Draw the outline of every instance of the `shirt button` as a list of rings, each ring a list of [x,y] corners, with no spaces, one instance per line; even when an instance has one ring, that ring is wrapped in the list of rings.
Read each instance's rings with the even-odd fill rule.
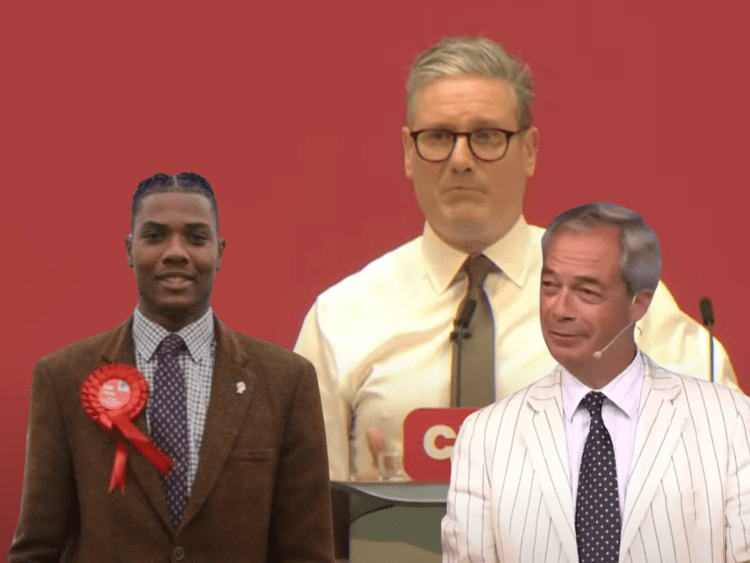
[[[173,550],[173,553],[174,559],[178,560],[182,560],[185,556],[185,551],[183,547],[179,546]]]

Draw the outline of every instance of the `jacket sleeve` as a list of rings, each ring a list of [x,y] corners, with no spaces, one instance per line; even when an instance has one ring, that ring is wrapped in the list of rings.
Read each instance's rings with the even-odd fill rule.
[[[305,360],[298,380],[286,421],[283,442],[281,446],[271,515],[268,560],[280,563],[333,563],[333,538],[326,442],[320,398],[314,368]]]
[[[494,531],[492,527],[491,500],[486,493],[491,490],[488,478],[488,469],[485,464],[484,445],[484,428],[479,422],[478,414],[474,412],[462,425],[453,448],[451,458],[451,477],[447,500],[447,513],[441,522],[442,536],[443,563],[467,563],[471,562],[498,563],[494,539]]]
[[[8,563],[59,562],[67,543],[77,534],[79,523],[77,497],[70,446],[60,405],[61,398],[57,392],[54,379],[55,367],[43,358],[35,365],[32,381],[24,476],[20,515],[9,553]]]
[[[725,537],[726,561],[734,563],[750,563],[750,399],[744,396],[732,394],[736,405],[736,424],[729,443],[728,468],[728,476],[725,487]]]

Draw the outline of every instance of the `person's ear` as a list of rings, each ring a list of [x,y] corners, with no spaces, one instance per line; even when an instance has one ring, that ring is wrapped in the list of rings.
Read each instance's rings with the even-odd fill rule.
[[[405,125],[402,129],[402,141],[404,153],[404,168],[406,177],[410,179],[412,178],[413,166],[416,150],[413,138],[411,137],[409,128]]]
[[[127,262],[129,267],[133,268],[134,264],[132,253],[132,247],[133,235],[128,233],[125,240],[127,257]]]
[[[222,256],[226,246],[226,239],[224,238],[220,238],[218,242],[218,258],[217,263],[214,271],[218,271],[220,267],[221,263]]]
[[[522,134],[522,145],[524,152],[526,177],[530,177],[533,176],[535,169],[537,160],[538,148],[538,127],[532,126]]]
[[[630,318],[633,323],[637,322],[645,315],[652,300],[654,292],[653,290],[643,289],[635,293],[631,302],[630,309]]]

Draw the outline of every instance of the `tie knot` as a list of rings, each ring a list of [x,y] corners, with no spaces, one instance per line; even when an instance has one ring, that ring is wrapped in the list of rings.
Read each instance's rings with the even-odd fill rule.
[[[492,267],[492,262],[484,254],[476,253],[469,256],[464,264],[464,268],[468,275],[469,281],[469,285],[472,287],[482,287],[486,277]]]
[[[163,339],[159,345],[158,350],[159,355],[163,357],[172,357],[176,356],[181,352],[186,349],[186,345],[182,337],[175,333],[171,333]]]
[[[605,397],[604,393],[592,391],[585,395],[581,402],[586,408],[589,412],[592,418],[601,416],[601,412],[603,403]]]

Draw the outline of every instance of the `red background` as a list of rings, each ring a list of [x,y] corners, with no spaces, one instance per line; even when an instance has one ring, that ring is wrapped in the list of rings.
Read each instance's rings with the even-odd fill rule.
[[[496,0],[410,2],[406,0],[289,2],[29,0],[0,0],[0,156],[4,205],[0,206],[3,246],[0,282],[6,299],[2,306],[3,384],[0,480],[0,552],[8,547],[19,508],[31,372],[36,359],[74,341],[114,327],[131,314],[136,302],[135,284],[125,259],[124,238],[128,231],[130,199],[139,180],[156,172],[196,171],[209,179],[218,194],[222,233],[229,241],[212,303],[217,314],[233,329],[292,347],[304,313],[321,290],[421,231],[422,219],[403,173],[400,133],[404,120],[404,83],[410,63],[420,51],[448,34],[487,34],[526,58],[534,72],[538,95],[534,118],[540,130],[539,164],[527,192],[526,211],[529,221],[544,225],[565,208],[595,200],[606,199],[638,210],[659,234],[665,258],[663,276],[685,310],[697,318],[699,297],[712,297],[718,319],[716,332],[728,348],[743,387],[750,390],[750,349],[742,342],[748,301],[746,164],[748,145],[747,7],[735,0],[706,2],[589,0],[508,2]]]

